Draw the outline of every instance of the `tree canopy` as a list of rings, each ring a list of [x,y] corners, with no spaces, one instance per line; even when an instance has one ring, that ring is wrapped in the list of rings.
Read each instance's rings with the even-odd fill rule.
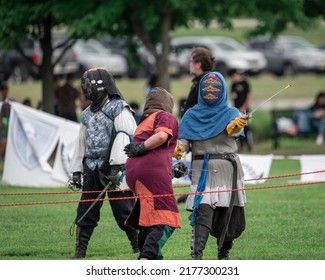
[[[1,16],[0,35],[2,39],[1,45],[9,47],[17,47],[21,41],[25,39],[27,34],[31,34],[40,41],[43,53],[43,60],[41,64],[41,73],[44,111],[53,112],[53,93],[51,88],[53,76],[53,64],[52,59],[53,48],[51,42],[51,30],[60,28],[64,28],[72,38],[91,38],[106,34],[114,36],[125,36],[131,40],[136,37],[144,44],[153,55],[157,62],[159,79],[163,87],[169,88],[170,79],[168,74],[169,32],[180,27],[190,27],[194,21],[198,21],[208,27],[212,20],[217,20],[222,28],[231,28],[232,18],[245,17],[257,19],[258,25],[254,31],[256,33],[264,33],[277,34],[286,28],[289,22],[302,28],[308,28],[312,22],[312,18],[325,17],[325,4],[323,0],[280,0],[276,1],[262,0],[241,0],[215,1],[207,0],[203,2],[198,0],[140,0],[136,1],[122,0],[74,0],[58,1],[54,0],[40,1],[29,1],[19,0],[11,1],[1,0],[0,18]],[[162,48],[156,48],[158,42]]]

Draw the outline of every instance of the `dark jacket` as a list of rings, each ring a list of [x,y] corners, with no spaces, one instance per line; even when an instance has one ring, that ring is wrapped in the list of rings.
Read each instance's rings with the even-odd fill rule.
[[[182,117],[188,109],[189,109],[198,103],[198,99],[199,83],[201,79],[206,73],[204,73],[199,76],[194,77],[192,80],[192,85],[185,104],[184,106],[184,110],[181,112],[180,116]]]

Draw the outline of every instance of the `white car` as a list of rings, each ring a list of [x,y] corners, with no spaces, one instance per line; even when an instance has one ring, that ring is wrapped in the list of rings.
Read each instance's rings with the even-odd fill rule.
[[[128,72],[128,67],[127,62],[124,56],[117,54],[113,53],[103,45],[98,40],[92,39],[87,40],[79,39],[72,47],[74,53],[79,64],[78,76],[80,76],[87,70],[91,68],[97,67],[101,67],[105,68],[115,77],[122,77],[127,76]]]
[[[216,59],[216,64],[214,70],[226,75],[228,70],[234,68],[241,72],[244,72],[250,74],[259,74],[265,70],[267,63],[263,54],[258,51],[250,50],[244,45],[229,37],[219,36],[192,36],[188,37],[175,37],[170,41],[172,52],[174,52],[182,65],[184,72],[188,74],[189,68],[190,55],[193,48],[197,47],[201,47],[209,49]]]

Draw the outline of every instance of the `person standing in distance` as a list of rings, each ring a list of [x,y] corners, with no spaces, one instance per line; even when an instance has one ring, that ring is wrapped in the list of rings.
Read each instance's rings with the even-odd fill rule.
[[[1,100],[2,104],[1,103],[0,118],[0,157],[4,159],[6,150],[7,140],[9,127],[9,123],[11,108],[10,99],[8,98],[9,92],[9,87],[7,83],[7,82],[2,81],[0,85]]]
[[[194,48],[191,53],[189,64],[190,72],[191,75],[194,75],[194,78],[192,80],[192,85],[190,91],[186,100],[183,104],[180,104],[180,118],[182,118],[186,111],[191,108],[198,103],[198,97],[199,83],[201,79],[207,72],[212,71],[215,65],[216,61],[213,55],[208,49],[204,48]],[[178,203],[182,203],[186,201],[187,195],[183,195],[178,198]]]
[[[76,105],[77,99],[78,101],[80,97],[80,93],[78,89],[74,87],[74,83],[75,79],[74,74],[68,74],[64,85],[58,87],[55,91],[55,95],[57,102],[57,113],[60,117],[73,121],[78,122],[77,114],[76,109]]]
[[[191,53],[189,64],[190,74],[195,76],[192,80],[192,85],[189,93],[185,102],[184,107],[179,109],[181,110],[180,115],[182,117],[188,109],[192,107],[197,104],[198,100],[198,90],[199,82],[205,73],[213,70],[216,61],[213,55],[208,49],[204,48],[194,48]]]
[[[249,107],[251,103],[252,98],[250,85],[245,77],[235,69],[231,69],[227,72],[232,81],[231,90],[231,97],[233,104],[242,114],[247,115],[249,114]],[[251,151],[253,148],[253,144],[252,133],[248,124],[244,129],[246,137],[239,139],[240,143],[240,147],[239,148],[241,152],[246,144],[248,151]]]

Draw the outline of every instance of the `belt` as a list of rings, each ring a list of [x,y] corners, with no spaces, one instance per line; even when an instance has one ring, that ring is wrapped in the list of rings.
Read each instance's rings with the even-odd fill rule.
[[[223,159],[230,160],[235,158],[236,156],[236,154],[230,153],[226,154],[209,154],[209,159]],[[193,160],[202,160],[204,159],[204,155],[194,155],[193,158]]]
[[[94,160],[103,160],[106,158],[104,157],[86,157],[87,159]]]

